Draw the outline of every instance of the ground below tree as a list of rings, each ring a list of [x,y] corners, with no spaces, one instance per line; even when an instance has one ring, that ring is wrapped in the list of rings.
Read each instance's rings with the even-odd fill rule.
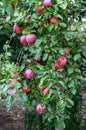
[[[6,106],[2,105],[0,107],[0,130],[23,130],[24,126],[24,107],[20,106],[22,105],[13,106],[10,110],[11,111],[7,112],[5,107]]]

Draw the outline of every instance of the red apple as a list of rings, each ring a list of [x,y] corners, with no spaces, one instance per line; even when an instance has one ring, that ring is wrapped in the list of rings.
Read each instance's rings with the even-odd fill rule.
[[[38,57],[38,59],[36,61],[37,65],[38,64],[41,62],[42,58],[40,57]]]
[[[18,26],[15,24],[14,24],[13,28],[14,32],[16,32],[18,34],[22,33],[22,27]]]
[[[43,3],[43,4],[45,7],[49,7],[53,5],[52,4],[51,0],[44,0]]]
[[[50,88],[48,87],[46,87],[43,91],[43,93],[45,96],[48,92]]]
[[[66,55],[70,54],[70,50],[68,48],[65,50],[65,54],[68,54]]]
[[[28,93],[30,90],[31,89],[27,86],[24,86],[22,89],[23,92]]]
[[[29,34],[26,36],[26,40],[28,44],[28,46],[29,46],[33,45],[36,41],[36,35],[34,34]]]
[[[14,3],[11,4],[12,6],[13,11],[15,8],[15,4]]]
[[[56,71],[61,68],[58,63],[56,63],[55,68]]]
[[[14,10],[18,4],[18,2],[10,4],[12,5],[12,9]]]
[[[58,17],[51,17],[50,19],[50,23],[54,24],[58,22]]]
[[[44,11],[44,7],[42,2],[39,2],[36,6],[36,12],[40,14],[42,14]]]
[[[35,75],[32,69],[28,69],[24,71],[24,76],[26,79],[30,79],[34,77]]]
[[[20,37],[20,43],[25,44],[26,44],[26,35],[24,35]]]
[[[45,110],[45,107],[42,107],[40,103],[39,103],[36,108],[37,112],[41,114],[43,114]]]
[[[57,61],[57,63],[60,67],[64,67],[67,63],[67,58],[64,56],[60,56]]]

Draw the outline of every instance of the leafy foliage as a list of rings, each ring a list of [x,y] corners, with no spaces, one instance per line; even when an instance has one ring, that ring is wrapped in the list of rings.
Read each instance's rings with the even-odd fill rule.
[[[6,1],[2,0],[0,3],[1,16],[0,23],[0,30],[1,28],[0,34],[3,36],[0,41],[2,50],[1,51],[0,65],[1,70],[0,79],[1,79],[0,84],[1,85],[0,90],[5,92],[0,95],[0,97],[6,96],[9,102],[7,106],[8,110],[11,105],[14,99],[15,101],[14,95],[11,95],[8,91],[10,87],[14,86],[13,92],[18,94],[25,103],[29,107],[33,105],[37,106],[38,103],[41,103],[42,107],[45,107],[46,109],[43,115],[42,114],[44,125],[45,123],[45,129],[47,129],[48,123],[54,121],[54,127],[59,128],[62,124],[65,128],[64,119],[68,118],[68,116],[65,112],[65,108],[70,108],[73,104],[72,98],[76,93],[77,89],[75,88],[80,85],[82,80],[85,80],[82,74],[81,69],[79,65],[83,55],[86,59],[85,51],[86,49],[85,44],[86,40],[85,33],[82,29],[85,24],[82,20],[85,15],[85,1],[81,1],[75,0],[77,1],[65,0],[52,0],[52,6],[44,9],[44,13],[40,14],[36,12],[36,5],[40,1],[36,0],[25,0],[15,1],[13,0],[8,2],[8,7]],[[28,46],[28,44],[21,44],[19,39],[23,35],[27,35],[30,34],[35,34],[37,38],[36,42],[32,46]],[[67,59],[67,64],[56,71],[55,69],[55,65],[58,58],[64,55]],[[31,79],[26,79],[24,76],[24,71],[27,69],[31,69],[35,72],[35,77]],[[15,23],[23,28],[22,34],[16,34],[13,30],[13,26]],[[40,83],[45,89],[48,85],[49,89],[47,94],[44,95],[43,91],[39,89]],[[25,86],[30,86],[30,93],[23,93],[21,89]],[[58,20],[54,24],[49,21],[52,17],[56,19],[58,16]],[[65,54],[65,50],[68,48],[70,50],[70,54]],[[40,56],[42,61],[39,62],[37,61]],[[9,83],[13,80],[17,80],[13,83]],[[4,30],[3,32],[2,34],[2,30]],[[84,8],[84,10],[81,9]]]

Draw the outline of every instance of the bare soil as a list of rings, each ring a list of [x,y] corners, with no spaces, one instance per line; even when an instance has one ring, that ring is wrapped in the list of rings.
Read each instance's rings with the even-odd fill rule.
[[[7,112],[5,107],[6,106],[2,105],[0,107],[0,130],[24,130],[24,109],[21,105],[17,105],[12,107],[9,112]]]

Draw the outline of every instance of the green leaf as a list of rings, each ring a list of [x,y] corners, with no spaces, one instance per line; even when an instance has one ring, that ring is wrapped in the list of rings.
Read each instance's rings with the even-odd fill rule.
[[[76,88],[72,88],[71,91],[71,92],[74,96],[76,93]]]
[[[59,50],[58,50],[60,54],[60,55],[64,55],[64,49],[63,48],[59,48]]]
[[[42,39],[37,39],[35,45],[37,47],[39,47],[41,45],[42,41]]]
[[[29,34],[30,31],[28,26],[27,28],[23,29],[23,34]]]
[[[62,85],[63,88],[66,88],[64,81],[58,81],[58,83]]]
[[[48,57],[48,53],[45,53],[43,56],[43,61],[45,61]]]
[[[66,28],[67,26],[65,23],[61,22],[60,24],[59,22],[59,26]]]
[[[74,105],[73,101],[67,98],[66,100],[71,104],[69,105]]]
[[[28,100],[28,98],[26,94],[24,92],[21,96],[21,97],[24,102],[27,102]]]
[[[38,59],[41,55],[41,54],[42,53],[40,49],[38,52],[37,50],[37,54],[36,52],[34,59]]]
[[[49,77],[50,76],[43,76],[45,77],[41,78],[41,83],[43,86],[47,86],[48,81]]]
[[[52,94],[53,93],[49,92],[45,95],[44,95],[46,99],[49,99],[50,101],[50,99],[52,95]]]
[[[64,0],[57,0],[57,6],[58,4],[60,8],[65,9],[66,9],[68,4],[66,0],[62,1]]]
[[[11,14],[12,13],[12,9],[11,5],[8,5],[6,9],[7,14]]]
[[[71,78],[71,81],[69,81],[68,86],[69,88],[73,88],[74,86],[74,82]]]
[[[74,59],[75,61],[79,60],[81,56],[80,53],[78,53],[74,55]]]
[[[82,52],[85,58],[86,58],[86,51],[85,51],[83,52]]]
[[[20,71],[24,70],[25,66],[25,64],[22,64],[20,67]]]
[[[68,68],[68,74],[72,74],[74,72],[73,68]]]
[[[63,4],[63,0],[58,0],[56,1],[58,5]]]
[[[61,123],[60,124],[60,120],[58,116],[56,116],[55,125],[55,127],[56,129],[60,127]]]
[[[61,5],[60,3],[60,7],[63,9],[66,9],[67,7],[67,1],[65,0],[64,1]]]

